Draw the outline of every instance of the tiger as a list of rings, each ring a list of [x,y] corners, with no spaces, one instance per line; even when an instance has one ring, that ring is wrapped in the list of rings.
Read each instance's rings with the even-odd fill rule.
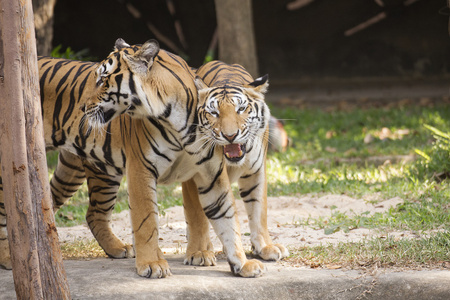
[[[38,57],[39,78],[40,92],[46,150],[59,150],[58,165],[51,180],[50,185],[55,212],[74,194],[86,179],[94,180],[90,173],[94,170],[86,158],[91,157],[102,170],[111,169],[109,148],[100,149],[106,154],[100,154],[95,145],[97,136],[91,134],[92,125],[105,124],[123,112],[112,109],[97,115],[96,119],[88,119],[84,112],[87,106],[96,100],[105,102],[126,105],[131,113],[136,106],[142,106],[141,99],[146,99],[146,90],[166,90],[172,88],[179,79],[166,76],[165,71],[153,77],[167,77],[169,84],[152,86],[146,79],[151,75],[149,71],[139,72],[139,67],[132,63],[140,60],[148,65],[149,70],[160,48],[157,40],[149,40],[141,47],[131,47],[120,37],[115,43],[114,50],[106,59],[98,63],[69,60],[42,56]],[[89,183],[91,206],[87,213],[88,222],[102,222],[102,214],[97,213],[102,210],[109,214],[109,209],[100,208],[96,203],[105,203],[105,197],[109,197],[107,189],[98,189],[104,181]],[[10,270],[11,266],[6,226],[6,215],[3,198],[3,187],[0,175],[0,265]],[[132,246],[124,245],[118,239],[101,245],[114,257],[134,256]],[[100,237],[111,229],[104,226],[90,227],[95,237]],[[156,114],[161,114],[161,110],[157,111],[158,103],[164,103],[165,99],[161,97],[150,109]],[[110,181],[112,194],[117,187],[117,182]],[[113,174],[117,173],[121,176],[123,172],[118,168],[113,168]],[[179,64],[170,61],[169,67],[174,68]],[[105,156],[103,163],[97,156]],[[87,125],[87,120],[92,123]],[[115,246],[114,242],[120,246]]]
[[[199,117],[199,132],[201,136],[202,147],[209,149],[219,148],[225,158],[227,172],[230,182],[238,182],[240,195],[244,202],[249,219],[250,235],[253,255],[258,256],[264,260],[278,260],[289,256],[289,251],[282,244],[273,244],[268,231],[267,222],[267,200],[266,155],[268,147],[270,111],[264,100],[264,96],[268,88],[268,75],[253,80],[252,76],[241,65],[235,64],[230,65],[220,61],[212,61],[200,67],[196,72],[197,78],[195,82],[199,93],[198,113]],[[208,265],[215,265],[215,260],[209,236],[209,227],[206,219],[208,212],[204,215],[194,213],[189,204],[197,202],[195,182],[190,181],[182,184],[186,219],[188,223],[188,232],[192,232],[196,235],[188,234],[188,244],[185,264],[198,264],[198,262]]]
[[[65,202],[86,178],[89,191],[89,206],[86,218],[89,227],[100,245],[110,257],[134,257],[137,275],[152,278],[162,278],[172,275],[169,265],[158,245],[158,210],[156,194],[156,184],[167,184],[192,180],[197,187],[199,203],[209,218],[224,247],[231,270],[234,274],[245,277],[259,277],[265,272],[263,263],[255,259],[247,259],[243,247],[225,160],[220,149],[208,149],[198,148],[198,95],[194,80],[195,74],[183,59],[160,48],[156,41],[150,41],[140,45],[130,46],[122,40],[118,40],[112,53],[102,63],[88,63],[49,58],[39,58],[41,99],[46,147],[60,150],[58,166],[51,180],[51,187],[55,210]],[[126,175],[128,183],[129,204],[134,242],[134,247],[122,243],[112,232],[109,223],[121,178]],[[0,223],[6,226],[4,206],[1,205]],[[3,266],[8,264],[7,252],[3,251],[0,256]],[[0,240],[5,245],[6,230],[2,230]]]

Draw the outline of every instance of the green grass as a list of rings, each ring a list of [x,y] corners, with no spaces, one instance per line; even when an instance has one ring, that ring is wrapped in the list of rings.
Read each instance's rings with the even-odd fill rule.
[[[343,194],[362,200],[376,194],[381,199],[402,198],[404,203],[383,213],[350,215],[336,211],[329,217],[295,220],[298,225],[324,230],[327,235],[340,230],[347,231],[363,227],[381,231],[406,230],[420,232],[443,231],[426,238],[393,240],[388,238],[362,241],[358,243],[344,243],[295,249],[291,261],[308,261],[313,265],[316,260],[322,264],[342,262],[353,267],[359,260],[386,266],[398,260],[400,265],[426,265],[431,262],[450,261],[449,249],[450,215],[450,145],[440,132],[445,134],[450,131],[450,106],[427,107],[412,106],[390,109],[378,108],[343,111],[326,111],[318,109],[271,109],[274,115],[285,120],[285,127],[292,140],[292,146],[286,153],[271,153],[268,157],[268,196],[316,194]],[[70,202],[57,213],[57,226],[70,226],[83,223],[87,205],[87,190],[84,185]],[[158,186],[158,197],[161,211],[169,207],[182,204],[180,185]],[[115,212],[128,208],[125,180],[120,190]],[[50,170],[54,169],[56,162],[55,154],[49,153]],[[413,157],[414,161],[404,162],[395,158],[407,155]],[[364,142],[369,136],[372,141]],[[430,126],[438,129],[433,131]]]
[[[444,263],[449,261],[450,253],[450,233],[448,232],[437,232],[432,234],[428,237],[422,238],[397,239],[391,236],[382,236],[358,242],[344,243],[341,242],[336,245],[329,244],[311,247],[305,247],[294,249],[292,255],[287,260],[295,264],[307,265],[314,268],[321,267],[327,268],[328,267],[334,268],[338,267],[349,268],[393,267],[404,268],[441,267]]]
[[[326,235],[340,230],[347,231],[362,227],[387,232],[394,230],[404,230],[426,232],[438,229],[444,231],[428,238],[394,240],[390,239],[376,239],[354,243],[341,243],[337,245],[325,245],[295,249],[290,261],[302,261],[313,266],[340,262],[354,267],[357,259],[384,266],[395,265],[424,266],[441,261],[450,261],[449,245],[450,225],[450,145],[448,135],[450,128],[450,106],[424,107],[413,106],[396,109],[358,109],[350,112],[313,110],[272,109],[273,114],[285,120],[286,128],[293,141],[294,147],[287,152],[274,154],[268,157],[268,192],[271,196],[327,193],[342,194],[361,199],[376,193],[383,199],[399,197],[405,200],[403,204],[384,213],[348,215],[335,210],[330,217],[312,218],[297,220],[297,224],[323,230]],[[406,163],[392,158],[406,155],[415,155],[415,161]],[[364,138],[370,134],[373,138],[370,143],[365,143]]]

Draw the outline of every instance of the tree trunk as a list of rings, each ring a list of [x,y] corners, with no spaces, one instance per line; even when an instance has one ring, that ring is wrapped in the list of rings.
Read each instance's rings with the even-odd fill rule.
[[[57,0],[32,0],[33,7],[34,19],[36,38],[36,43],[37,51],[38,55],[43,55],[47,56],[51,54],[52,48],[53,30],[54,16],[54,8]]]
[[[253,77],[258,76],[258,66],[253,25],[252,8],[251,0],[215,0],[219,41],[219,59],[230,64],[235,63],[242,64]]]
[[[0,58],[4,60],[0,62],[0,113],[2,117],[1,144],[1,154],[2,174],[8,234],[16,293],[18,299],[71,299],[61,256],[53,213],[46,160],[39,91],[35,38],[31,0],[0,0],[0,45]]]

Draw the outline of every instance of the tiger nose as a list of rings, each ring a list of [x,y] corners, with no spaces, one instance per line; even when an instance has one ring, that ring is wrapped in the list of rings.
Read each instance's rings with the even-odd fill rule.
[[[231,135],[226,134],[222,133],[223,137],[228,141],[231,143],[233,142],[237,135],[237,133],[235,133]]]

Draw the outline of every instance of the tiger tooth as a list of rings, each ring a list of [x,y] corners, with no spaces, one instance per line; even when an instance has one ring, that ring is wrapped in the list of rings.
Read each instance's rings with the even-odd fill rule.
[[[241,157],[243,154],[243,153],[241,149],[239,152],[239,155],[237,156]]]
[[[229,153],[226,152],[225,154],[227,158],[231,158],[230,157]]]

